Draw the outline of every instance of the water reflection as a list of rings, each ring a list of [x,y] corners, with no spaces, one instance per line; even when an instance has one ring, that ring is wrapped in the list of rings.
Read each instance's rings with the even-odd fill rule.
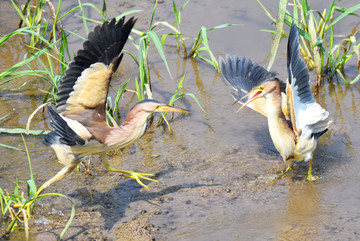
[[[325,221],[320,219],[322,218],[320,214],[322,212],[321,199],[320,193],[317,187],[314,183],[293,183],[289,183],[288,199],[288,203],[287,207],[284,207],[284,211],[282,216],[280,219],[283,224],[283,227],[280,233],[278,234],[279,240],[304,240],[308,238],[315,240],[320,238],[317,231],[317,223]]]

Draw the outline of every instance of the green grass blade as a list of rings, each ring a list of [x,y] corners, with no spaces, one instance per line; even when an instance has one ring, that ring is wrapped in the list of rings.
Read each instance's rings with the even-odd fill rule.
[[[182,88],[182,84],[185,77],[185,74],[184,74],[181,79],[174,93],[169,102],[169,105],[172,106],[176,99],[176,97],[178,93],[178,91]]]
[[[280,42],[283,29],[284,20],[286,9],[287,4],[287,0],[280,0],[279,7],[279,15],[278,20],[276,26],[275,34],[273,43],[271,49],[269,64],[268,65],[267,69],[269,72],[275,60],[278,49]]]
[[[333,15],[333,10],[335,7],[335,0],[332,0],[331,4],[326,14],[325,19],[325,23],[328,23],[330,19]]]
[[[176,21],[178,25],[179,28],[180,25],[180,21],[181,21],[179,13],[178,13],[176,5],[174,0],[172,0],[173,7],[173,11],[175,16]]]
[[[262,7],[266,14],[270,19],[273,23],[276,23],[276,19],[273,17],[272,16],[268,10],[267,12],[267,10],[264,6],[260,1],[261,0],[257,0],[257,1],[261,7]]]
[[[140,88],[139,81],[138,83],[137,78],[135,78],[136,90],[137,98],[138,96],[138,101],[141,101],[142,99],[142,92]]]
[[[11,0],[12,3],[15,9],[22,20],[26,25],[28,23],[22,11],[16,4],[13,0]]]
[[[185,95],[187,95],[193,98],[196,102],[200,108],[204,113],[207,113],[203,108],[198,100],[194,94],[190,93],[185,93]]]
[[[144,11],[145,10],[132,10],[125,12],[120,15],[117,17],[115,18],[118,20],[123,17],[128,15]]]
[[[149,31],[153,29],[153,23],[156,10],[157,6],[158,0],[155,0],[155,4],[153,9],[151,18],[149,27]]]
[[[348,9],[343,13],[339,16],[325,28],[325,32],[331,27],[341,20],[342,19],[347,16],[353,13],[360,8],[360,4],[358,4]]]
[[[105,16],[106,18],[107,13],[107,9],[106,2],[107,1],[103,0],[102,12],[102,16]]]
[[[81,2],[81,0],[78,0],[78,4],[80,8],[83,20],[83,24],[85,31],[86,35],[90,34],[89,33],[88,26],[87,24],[85,12],[83,6]]]
[[[48,51],[54,47],[59,41],[53,43],[41,51],[40,51],[36,53],[32,56],[30,58],[26,58],[26,54],[24,57],[25,60],[14,65],[8,69],[1,73],[0,74],[0,79],[3,79],[8,77],[11,76],[11,72],[12,73],[23,66],[26,65],[35,59],[42,54]]]
[[[164,63],[169,74],[172,80],[172,76],[167,62],[163,48],[160,40],[156,33],[153,31],[149,31],[147,34],[152,40],[155,46],[156,47],[159,54],[163,60]]]
[[[207,32],[218,29],[224,28],[226,27],[237,26],[244,25],[242,24],[231,24],[225,23],[227,24],[221,24],[214,27],[212,27],[207,29],[206,28]]]
[[[26,129],[20,128],[9,129],[5,128],[0,128],[0,133],[15,134],[24,134],[26,133]],[[29,134],[36,135],[45,135],[49,133],[51,131],[39,130],[31,130],[30,129]]]
[[[161,22],[157,22],[153,25],[158,25],[160,24],[165,26],[172,30],[173,32],[177,34],[181,34],[180,30],[168,23],[169,22],[163,21],[159,21]]]
[[[59,240],[62,240],[66,232],[70,226],[75,216],[75,204],[71,201],[72,200],[68,198],[69,202],[70,201],[72,206],[71,209],[71,214],[69,219],[66,225],[60,235]],[[67,198],[68,197],[64,196],[65,197]]]
[[[0,121],[7,118],[7,117],[11,115],[11,113],[7,114],[0,118]]]
[[[220,69],[217,60],[214,56],[210,48],[207,35],[207,31],[205,27],[203,27],[201,28],[203,43],[204,45],[206,50],[208,53],[211,59],[212,64],[219,73],[220,71]]]
[[[187,0],[181,7],[180,10],[180,14],[189,2],[191,0]]]
[[[15,147],[0,143],[0,147],[3,147],[16,150],[19,151],[24,151],[22,149]]]
[[[24,144],[25,149],[28,161],[29,168],[30,174],[30,181],[29,179],[27,183],[28,185],[28,191],[31,195],[31,196],[35,197],[36,195],[36,187],[33,174],[31,162],[30,156],[25,140],[23,135],[21,134],[22,139]]]
[[[114,105],[112,108],[113,108],[113,112],[112,114],[115,118],[115,115],[118,105],[119,102],[121,97],[123,94],[129,81],[129,79],[123,86],[117,93],[117,94]]]

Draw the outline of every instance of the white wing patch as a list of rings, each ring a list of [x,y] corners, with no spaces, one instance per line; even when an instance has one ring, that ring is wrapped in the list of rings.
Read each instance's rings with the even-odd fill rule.
[[[75,120],[73,120],[63,116],[60,113],[60,115],[67,123],[70,128],[79,136],[86,141],[88,141],[91,137],[92,136],[90,132],[89,132],[85,126],[84,126],[79,122]]]
[[[303,132],[307,132],[306,130],[312,131],[310,132],[314,133],[318,133],[323,131],[327,129],[332,121],[329,118],[329,112],[323,108],[316,102],[314,98],[313,98],[305,103],[301,102],[299,95],[298,96],[297,86],[292,86],[293,94],[294,106],[294,110],[297,128]],[[305,135],[305,133],[302,133],[301,136]],[[296,81],[295,77],[293,83]]]

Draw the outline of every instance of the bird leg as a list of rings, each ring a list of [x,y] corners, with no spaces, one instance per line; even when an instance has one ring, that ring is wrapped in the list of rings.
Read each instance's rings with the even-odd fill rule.
[[[277,175],[279,179],[283,178],[287,172],[291,169],[293,164],[293,160],[287,160],[289,161],[284,161],[287,165],[286,169],[283,170],[278,172],[277,172],[276,176]]]
[[[309,161],[308,175],[307,178],[308,181],[314,181],[320,178],[317,176],[313,176],[312,173],[312,157]]]
[[[140,185],[146,188],[148,188],[148,186],[142,183],[140,179],[140,178],[151,181],[155,182],[159,182],[158,181],[147,177],[152,177],[156,175],[152,174],[140,173],[136,172],[127,170],[122,170],[114,169],[111,167],[110,167],[106,154],[102,154],[101,157],[102,161],[104,164],[107,170],[110,171],[119,172],[125,174],[124,177],[135,179]]]
[[[31,205],[36,201],[37,197],[41,194],[43,190],[55,182],[62,179],[63,178],[69,174],[76,166],[76,165],[72,166],[66,166],[61,169],[57,174],[42,185],[38,190],[35,196],[36,197],[33,197],[31,201],[26,204],[25,207],[28,211],[29,215],[30,214],[29,210],[30,210]]]

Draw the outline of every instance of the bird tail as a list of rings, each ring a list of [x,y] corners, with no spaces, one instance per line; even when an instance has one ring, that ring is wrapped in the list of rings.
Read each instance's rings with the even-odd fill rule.
[[[106,21],[100,26],[95,27],[94,31],[88,35],[88,40],[84,42],[83,49],[79,50],[76,56],[70,64],[66,71],[59,88],[57,104],[57,110],[60,112],[64,111],[66,106],[66,101],[68,100],[70,93],[74,90],[74,86],[77,80],[85,69],[89,68],[92,64],[100,62],[111,66],[112,73],[116,71],[122,58],[121,52],[136,21],[133,17],[126,22],[124,17],[118,21],[114,18],[110,22]]]
[[[47,146],[52,146],[54,144],[60,144],[60,137],[56,132],[52,131],[46,135],[43,141],[43,144]]]

